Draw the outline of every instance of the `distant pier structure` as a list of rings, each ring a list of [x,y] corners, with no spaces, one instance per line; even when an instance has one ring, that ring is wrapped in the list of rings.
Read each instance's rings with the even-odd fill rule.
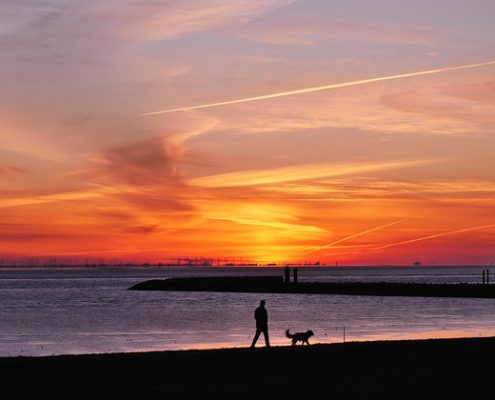
[[[291,282],[291,272],[289,266],[286,266],[284,269],[284,282],[287,284]],[[295,268],[293,270],[293,283],[297,283],[298,281],[298,270],[299,269]]]
[[[482,283],[485,284],[490,284],[490,273],[489,269],[484,269],[482,272]]]
[[[290,283],[290,269],[287,265],[284,269],[284,282],[286,283]]]

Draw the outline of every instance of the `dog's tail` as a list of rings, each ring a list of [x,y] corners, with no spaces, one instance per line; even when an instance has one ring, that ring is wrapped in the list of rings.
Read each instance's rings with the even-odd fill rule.
[[[294,336],[290,334],[290,330],[288,328],[286,331],[286,336],[287,338],[291,338]]]

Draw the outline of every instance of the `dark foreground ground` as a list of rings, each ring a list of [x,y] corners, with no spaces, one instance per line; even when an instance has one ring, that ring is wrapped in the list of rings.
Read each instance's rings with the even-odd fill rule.
[[[96,398],[137,399],[373,399],[487,399],[495,397],[495,338],[483,339],[439,340],[354,343],[291,348],[290,347],[196,351],[46,357],[36,358],[0,358],[0,399],[92,399]]]

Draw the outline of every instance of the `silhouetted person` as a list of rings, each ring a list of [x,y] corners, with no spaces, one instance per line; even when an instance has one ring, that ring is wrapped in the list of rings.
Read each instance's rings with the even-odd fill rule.
[[[254,347],[261,333],[265,334],[264,335],[265,343],[267,347],[270,347],[268,329],[268,319],[267,312],[265,308],[265,301],[261,300],[259,307],[255,310],[254,317],[256,321],[256,332],[252,342],[251,347]]]

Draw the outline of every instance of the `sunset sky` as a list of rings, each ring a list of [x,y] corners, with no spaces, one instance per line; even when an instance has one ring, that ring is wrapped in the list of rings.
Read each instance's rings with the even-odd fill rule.
[[[1,0],[0,11],[0,260],[38,257],[64,257],[79,261],[90,257],[157,262],[179,256],[238,257],[265,262],[306,261],[354,265],[411,264],[417,260],[425,264],[492,264],[495,258],[495,2],[491,0],[344,0]],[[222,105],[161,113],[166,111],[403,74],[412,76]],[[421,75],[413,73],[469,65],[469,67]]]

